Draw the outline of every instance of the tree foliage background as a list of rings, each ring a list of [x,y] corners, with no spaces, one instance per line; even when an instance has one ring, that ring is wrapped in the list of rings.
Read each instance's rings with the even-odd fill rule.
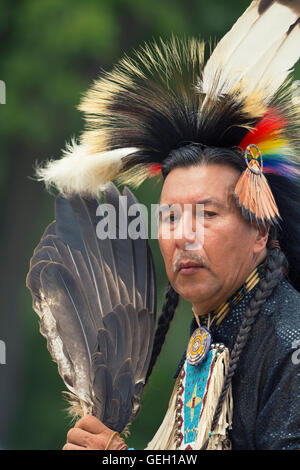
[[[0,338],[6,344],[6,364],[0,365],[0,449],[60,449],[65,443],[67,431],[72,425],[65,410],[67,405],[61,393],[65,388],[47,350],[45,339],[39,334],[38,317],[32,310],[30,293],[24,284],[31,255],[45,228],[54,218],[54,198],[32,179],[34,164],[51,157],[58,158],[67,141],[81,131],[83,124],[82,117],[76,109],[81,96],[103,69],[110,69],[117,60],[146,40],[174,35],[193,35],[205,39],[220,39],[249,4],[250,0],[149,0],[0,0],[0,79],[6,84],[6,103],[0,106]],[[142,411],[132,426],[128,443],[133,447],[142,449],[152,437],[164,414],[174,382],[172,378],[188,340],[191,311],[189,306],[182,302],[173,322],[163,351],[144,393]],[[151,242],[157,270],[159,291],[158,310],[167,284],[162,261],[155,241]],[[154,188],[146,183],[136,192],[140,201],[147,204],[158,201],[160,185]]]

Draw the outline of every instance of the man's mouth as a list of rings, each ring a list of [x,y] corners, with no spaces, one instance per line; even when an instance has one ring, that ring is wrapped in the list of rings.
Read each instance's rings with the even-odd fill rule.
[[[188,274],[193,274],[204,268],[204,265],[196,262],[194,261],[188,260],[190,261],[183,261],[179,263],[178,269],[178,273],[185,275]]]

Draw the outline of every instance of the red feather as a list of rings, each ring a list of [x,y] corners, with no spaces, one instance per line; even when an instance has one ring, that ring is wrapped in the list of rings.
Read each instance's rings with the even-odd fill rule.
[[[161,164],[150,164],[148,168],[150,178],[151,177],[157,176],[161,174]]]
[[[240,144],[240,147],[244,150],[251,144],[255,144],[259,146],[259,143],[263,141],[275,139],[287,126],[287,121],[278,111],[274,109],[270,109],[261,119],[258,123],[255,128],[248,132]]]

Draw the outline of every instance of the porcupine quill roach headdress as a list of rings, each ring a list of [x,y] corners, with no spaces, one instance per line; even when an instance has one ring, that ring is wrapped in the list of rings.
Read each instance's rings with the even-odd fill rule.
[[[236,200],[245,215],[260,224],[280,226],[279,241],[288,258],[295,285],[299,271],[300,252],[298,246],[300,235],[299,136],[300,101],[298,91],[290,77],[290,71],[299,58],[300,28],[299,22],[300,0],[255,0],[216,47],[209,59],[205,62],[205,44],[197,39],[174,39],[147,44],[136,51],[132,58],[125,56],[112,70],[99,78],[83,98],[79,108],[85,114],[86,126],[79,143],[73,142],[69,144],[60,160],[52,161],[37,171],[38,177],[48,185],[54,184],[62,193],[95,196],[114,179],[137,187],[147,178],[160,175],[163,163],[173,150],[191,142],[213,147],[237,149],[245,163],[245,169],[235,189]]]
[[[79,145],[74,142],[68,146],[61,160],[51,162],[44,168],[38,170],[38,176],[48,184],[54,183],[61,191],[95,194],[110,180],[116,178],[125,183],[137,186],[148,177],[160,174],[161,165],[171,151],[188,141],[221,148],[238,147],[245,158],[248,166],[235,191],[237,202],[243,209],[244,213],[258,222],[276,224],[280,218],[279,211],[268,182],[268,175],[273,174],[295,182],[299,173],[299,98],[288,74],[299,56],[300,27],[299,23],[300,1],[285,1],[255,0],[217,46],[206,64],[204,60],[204,43],[195,39],[185,40],[173,38],[168,42],[146,44],[136,52],[132,58],[125,56],[114,69],[97,80],[83,98],[79,108],[86,116],[86,129],[81,136]]]

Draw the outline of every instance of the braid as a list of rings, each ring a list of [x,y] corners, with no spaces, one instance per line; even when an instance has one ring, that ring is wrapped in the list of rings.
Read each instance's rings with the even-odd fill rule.
[[[157,328],[155,334],[152,354],[146,378],[146,384],[151,373],[153,368],[160,353],[165,340],[165,338],[170,326],[170,324],[174,316],[179,300],[179,296],[174,290],[170,284],[169,284],[167,289],[164,303],[162,309],[162,313],[159,318]]]
[[[218,402],[213,418],[210,432],[213,432],[217,424],[222,409],[223,403],[226,397],[232,379],[237,367],[240,356],[248,339],[254,321],[262,306],[270,295],[282,277],[282,267],[286,265],[286,260],[285,256],[281,250],[277,248],[269,250],[267,256],[265,264],[265,276],[260,282],[254,297],[251,300],[247,309],[231,353],[228,370]],[[202,448],[202,450],[206,449],[209,441],[209,439],[207,439]]]

